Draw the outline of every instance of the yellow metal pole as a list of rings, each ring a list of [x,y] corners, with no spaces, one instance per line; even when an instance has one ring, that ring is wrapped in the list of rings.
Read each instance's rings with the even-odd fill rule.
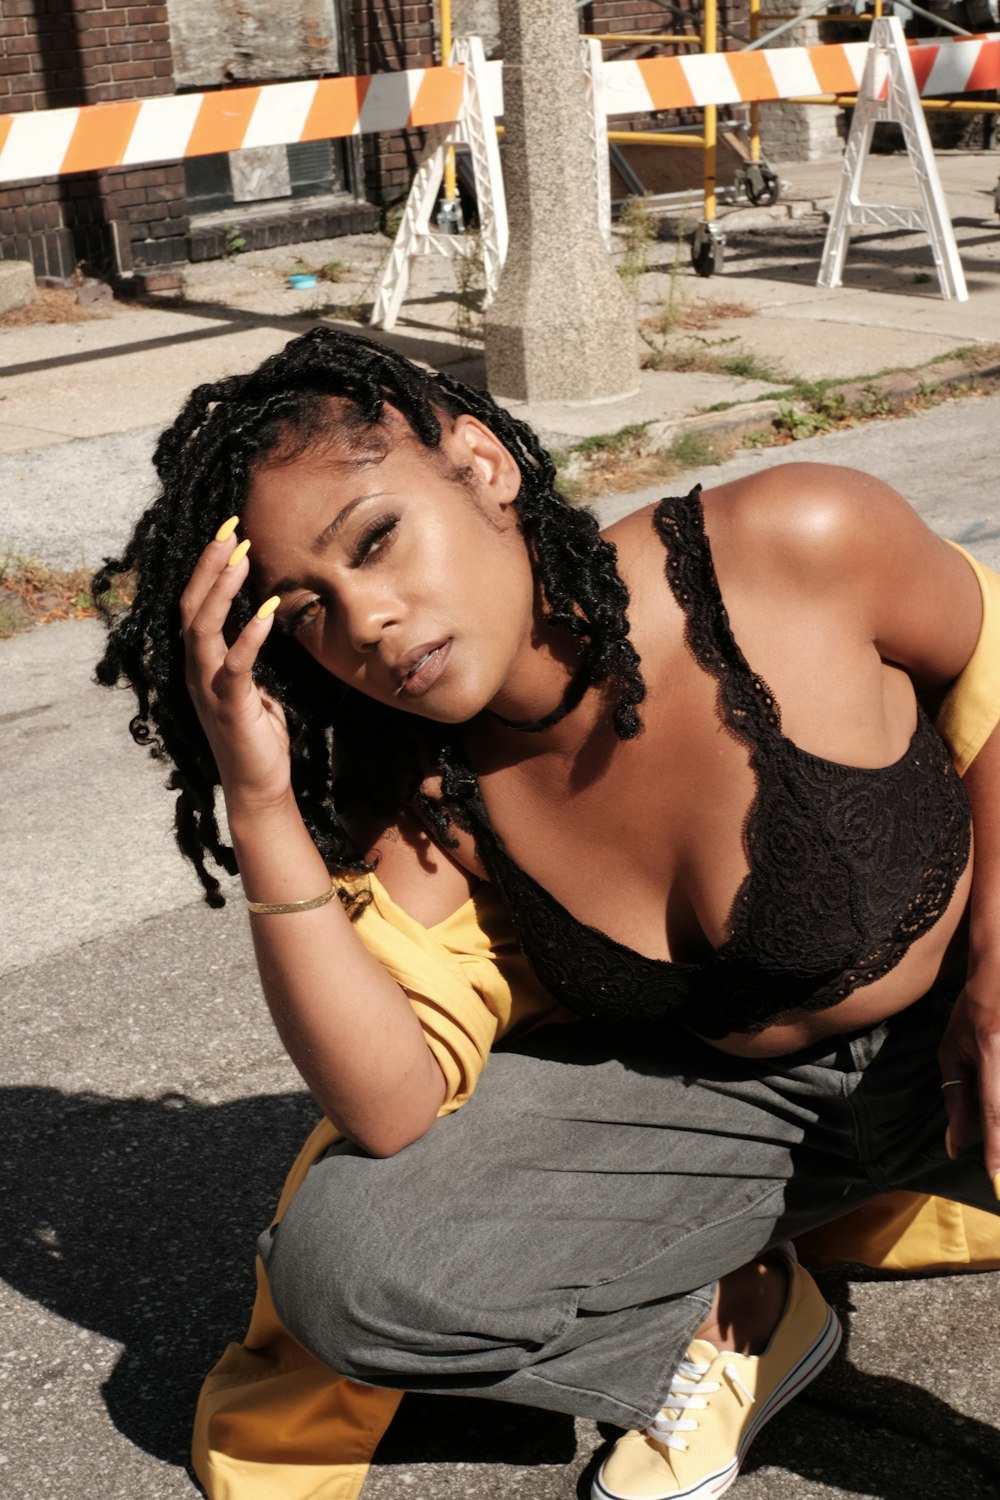
[[[452,23],[451,0],[440,0],[440,39],[442,63],[448,64],[452,47]],[[454,148],[449,145],[445,156],[443,190],[444,198],[451,203],[458,197]]]
[[[716,215],[717,105],[707,105],[704,110],[704,217],[707,222],[713,222]],[[705,0],[703,49],[706,54],[717,52],[717,0]]]
[[[752,162],[759,162],[761,158],[760,115],[760,109],[759,102],[754,101],[750,107],[750,149]],[[761,0],[750,0],[749,13],[749,25],[750,41],[755,42],[760,34]]]

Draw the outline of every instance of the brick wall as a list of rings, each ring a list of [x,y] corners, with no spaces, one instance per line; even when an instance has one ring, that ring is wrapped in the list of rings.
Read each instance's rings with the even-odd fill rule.
[[[166,5],[137,5],[105,0],[0,0],[0,113],[73,106],[173,93],[174,85]],[[182,259],[188,222],[182,165],[79,174],[0,190],[0,256],[31,260],[38,275],[68,276],[81,260],[100,271]]]
[[[358,73],[385,72],[432,65],[439,61],[435,7],[430,3],[401,3],[397,0],[351,0],[356,64]],[[393,134],[365,135],[362,143],[365,184],[368,196],[378,203],[391,203],[405,196],[418,163],[424,139],[424,131],[412,130]]]

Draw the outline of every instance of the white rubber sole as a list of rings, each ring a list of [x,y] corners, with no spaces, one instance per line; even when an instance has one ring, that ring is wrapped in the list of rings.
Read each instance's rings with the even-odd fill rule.
[[[723,1467],[682,1491],[672,1489],[657,1495],[634,1496],[609,1489],[602,1483],[603,1466],[591,1484],[591,1500],[714,1500],[733,1484],[749,1447],[764,1425],[808,1384],[818,1376],[835,1355],[842,1338],[842,1329],[833,1309],[828,1307],[826,1321],[820,1334],[748,1424],[741,1438],[736,1457]]]

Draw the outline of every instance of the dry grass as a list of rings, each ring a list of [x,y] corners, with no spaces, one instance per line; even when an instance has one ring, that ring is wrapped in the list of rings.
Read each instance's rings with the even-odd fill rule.
[[[84,568],[65,571],[50,568],[36,559],[9,555],[0,557],[0,639],[12,636],[39,624],[91,617],[96,613],[90,591],[91,570]]]
[[[38,288],[36,298],[27,306],[11,310],[0,316],[0,328],[7,328],[54,324],[79,323],[109,317],[113,304],[106,300],[83,308],[77,301],[77,291],[73,288],[43,288]]]
[[[720,298],[686,303],[677,311],[674,327],[694,332],[710,330],[727,320],[753,316],[756,310],[750,305],[738,300],[728,300]]]

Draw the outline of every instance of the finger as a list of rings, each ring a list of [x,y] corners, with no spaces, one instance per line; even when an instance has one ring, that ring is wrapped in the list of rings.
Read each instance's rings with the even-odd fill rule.
[[[1000,1034],[992,1031],[982,1042],[979,1078],[979,1101],[984,1143],[984,1153],[987,1171],[993,1186],[995,1195],[1000,1199]]]
[[[248,576],[247,554],[251,544],[245,539],[234,548],[228,540],[222,550],[228,555],[221,567],[217,546],[215,557],[208,548],[194,571],[187,600],[182,595],[182,632],[189,658],[201,668],[213,670],[220,665],[230,644],[225,632],[233,601]],[[192,599],[202,592],[206,578],[208,583],[196,612],[192,610]]]
[[[227,565],[237,545],[236,531],[239,517],[232,516],[224,523],[200,555],[180,599],[182,626],[186,628],[199,612],[209,592]]]
[[[978,1071],[975,1062],[959,1041],[954,1023],[946,1033],[939,1048],[938,1057],[941,1073],[942,1100],[948,1120],[945,1143],[948,1156],[954,1160],[962,1145],[974,1130],[978,1120],[979,1101],[978,1088]]]
[[[943,1071],[942,1091],[947,1121],[945,1144],[949,1158],[954,1160],[963,1144],[974,1130],[978,1115],[978,1087],[975,1075],[958,1078],[953,1067],[949,1076],[945,1077]]]
[[[274,595],[264,602],[243,628],[228,650],[222,663],[222,670],[231,683],[243,682],[248,688],[252,682],[252,673],[262,646],[273,626],[274,614],[280,603],[280,596]]]

